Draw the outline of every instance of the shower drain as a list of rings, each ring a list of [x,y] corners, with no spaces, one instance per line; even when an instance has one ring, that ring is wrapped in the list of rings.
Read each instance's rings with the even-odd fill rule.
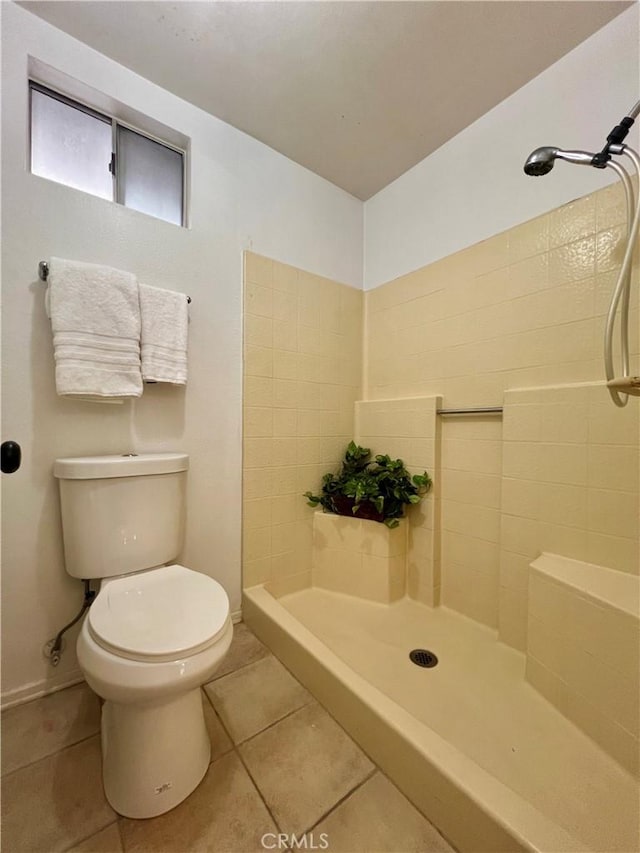
[[[437,656],[431,651],[424,649],[414,649],[409,653],[409,657],[412,662],[417,665],[426,668],[431,668],[436,666],[438,662]]]

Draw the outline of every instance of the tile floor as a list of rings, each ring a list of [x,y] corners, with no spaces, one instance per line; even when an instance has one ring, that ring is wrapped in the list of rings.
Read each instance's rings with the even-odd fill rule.
[[[376,767],[332,718],[242,623],[236,626],[232,648],[215,679],[204,687],[203,703],[212,743],[212,763],[202,783],[186,801],[162,816],[148,820],[128,820],[115,814],[104,798],[101,783],[98,698],[82,684],[7,711],[2,716],[2,850],[6,853],[53,853],[58,850],[79,853],[197,853],[201,851],[246,853],[278,848],[276,833],[307,834],[307,845],[328,842],[328,853],[451,853],[452,848]]]

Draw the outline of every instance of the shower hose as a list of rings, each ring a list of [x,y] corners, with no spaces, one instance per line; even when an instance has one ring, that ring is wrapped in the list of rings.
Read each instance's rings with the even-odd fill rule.
[[[630,376],[629,357],[629,310],[632,263],[640,221],[640,190],[636,199],[631,178],[627,170],[616,161],[611,160],[606,164],[616,172],[622,183],[625,191],[627,215],[627,242],[624,255],[612,296],[605,325],[604,355],[605,369],[608,390],[613,401],[619,407],[626,406],[630,394],[640,396],[640,376]],[[622,375],[616,379],[615,375],[613,349],[614,328],[619,305],[620,309],[620,328]],[[640,156],[632,149],[625,145],[611,145],[611,153],[619,155],[623,154],[631,160],[640,180]]]

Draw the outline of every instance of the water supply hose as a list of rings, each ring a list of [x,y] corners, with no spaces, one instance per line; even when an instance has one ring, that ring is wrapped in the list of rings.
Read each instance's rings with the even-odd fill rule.
[[[52,666],[57,666],[60,661],[62,651],[63,635],[78,622],[91,605],[97,593],[90,588],[91,580],[84,580],[84,600],[80,611],[73,620],[63,627],[58,633],[55,638],[49,641],[45,646],[44,650],[45,656],[49,658]]]

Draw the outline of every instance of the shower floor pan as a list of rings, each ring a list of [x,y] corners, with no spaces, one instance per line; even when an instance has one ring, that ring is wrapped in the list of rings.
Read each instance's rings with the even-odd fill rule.
[[[524,681],[524,655],[498,642],[495,632],[446,608],[431,609],[407,599],[386,606],[315,588],[306,588],[275,599],[266,585],[245,590],[243,614],[248,624],[325,706],[406,795],[458,849],[472,853],[525,850],[552,853],[579,851],[635,853],[639,848],[639,793],[637,781]],[[438,665],[432,668],[417,667],[409,659],[410,650],[423,647],[438,655]]]

